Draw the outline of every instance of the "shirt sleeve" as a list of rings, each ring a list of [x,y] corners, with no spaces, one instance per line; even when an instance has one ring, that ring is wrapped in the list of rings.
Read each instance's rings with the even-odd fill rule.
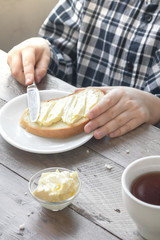
[[[76,76],[76,49],[81,19],[82,0],[59,0],[58,4],[55,7],[51,12],[41,27],[39,31],[39,36],[40,36],[48,40],[49,42],[51,53],[51,57],[48,69],[48,73],[57,77],[75,86]]]
[[[155,52],[155,57],[153,58],[151,66],[148,69],[148,78],[145,82],[145,88],[144,90],[153,94],[160,98],[160,49]]]

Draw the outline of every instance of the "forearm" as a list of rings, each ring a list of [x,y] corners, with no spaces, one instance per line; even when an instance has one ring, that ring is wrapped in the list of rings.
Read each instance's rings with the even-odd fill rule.
[[[143,97],[144,95],[144,100],[146,103],[146,105],[148,109],[149,114],[148,118],[148,122],[151,124],[155,125],[159,123],[160,121],[160,98],[152,94],[148,93],[144,91],[143,93],[142,91]]]

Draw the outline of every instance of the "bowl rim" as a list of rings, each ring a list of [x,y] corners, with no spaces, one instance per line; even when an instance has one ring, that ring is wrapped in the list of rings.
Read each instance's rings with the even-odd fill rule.
[[[125,180],[128,170],[130,169],[135,165],[140,162],[142,162],[146,160],[147,159],[157,159],[159,158],[160,160],[160,155],[151,155],[149,156],[143,157],[136,160],[129,164],[124,170],[121,177],[121,185],[122,189],[131,199],[139,204],[140,204],[148,208],[150,208],[160,210],[160,205],[156,205],[147,203],[141,200],[140,200],[133,195],[129,190],[126,184],[126,180]]]
[[[28,186],[29,191],[33,198],[44,205],[60,205],[67,204],[67,203],[72,201],[79,193],[81,188],[81,182],[79,176],[78,177],[79,186],[78,189],[75,194],[71,197],[62,201],[59,201],[53,202],[40,199],[34,195],[31,189],[31,185],[36,177],[37,177],[43,173],[46,172],[50,171],[50,172],[54,170],[65,171],[72,172],[76,170],[66,169],[68,168],[56,167],[49,167],[51,168],[46,168],[41,170],[37,172],[29,179]]]

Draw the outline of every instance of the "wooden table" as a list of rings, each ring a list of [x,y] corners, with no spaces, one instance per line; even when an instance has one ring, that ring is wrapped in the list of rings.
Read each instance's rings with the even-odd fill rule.
[[[129,133],[121,137],[110,140],[107,136],[101,140],[92,139],[81,147],[67,152],[56,154],[38,154],[26,152],[16,148],[9,144],[0,136],[0,235],[0,239],[3,240],[27,239],[32,240],[67,239],[72,240],[115,240],[119,239],[128,240],[138,240],[142,239],[137,232],[136,226],[128,215],[123,205],[121,195],[121,176],[124,169],[127,165],[138,158],[151,155],[160,155],[160,129],[150,125],[144,124],[144,125]],[[31,176],[36,172],[45,168],[52,167],[63,167],[78,171],[82,184],[81,192],[69,207],[59,212],[54,212],[44,209],[35,201],[32,198],[28,191],[28,182]],[[0,108],[11,99],[26,92],[26,87],[22,86],[11,76],[10,71],[6,63],[7,54],[0,50]],[[40,90],[53,88],[70,91],[74,91],[73,87],[60,80],[47,75],[39,86]],[[106,163],[112,166],[111,171],[105,167]],[[24,230],[20,230],[19,226],[24,224]]]

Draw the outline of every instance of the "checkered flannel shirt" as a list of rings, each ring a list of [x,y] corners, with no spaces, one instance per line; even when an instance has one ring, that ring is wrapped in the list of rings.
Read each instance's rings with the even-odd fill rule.
[[[128,86],[147,91],[160,97],[160,0],[154,0],[147,2],[147,0],[59,0],[59,2],[45,21],[39,32],[40,36],[46,38],[50,42],[51,54],[51,58],[48,70],[49,73],[65,81],[78,87],[97,86]]]

